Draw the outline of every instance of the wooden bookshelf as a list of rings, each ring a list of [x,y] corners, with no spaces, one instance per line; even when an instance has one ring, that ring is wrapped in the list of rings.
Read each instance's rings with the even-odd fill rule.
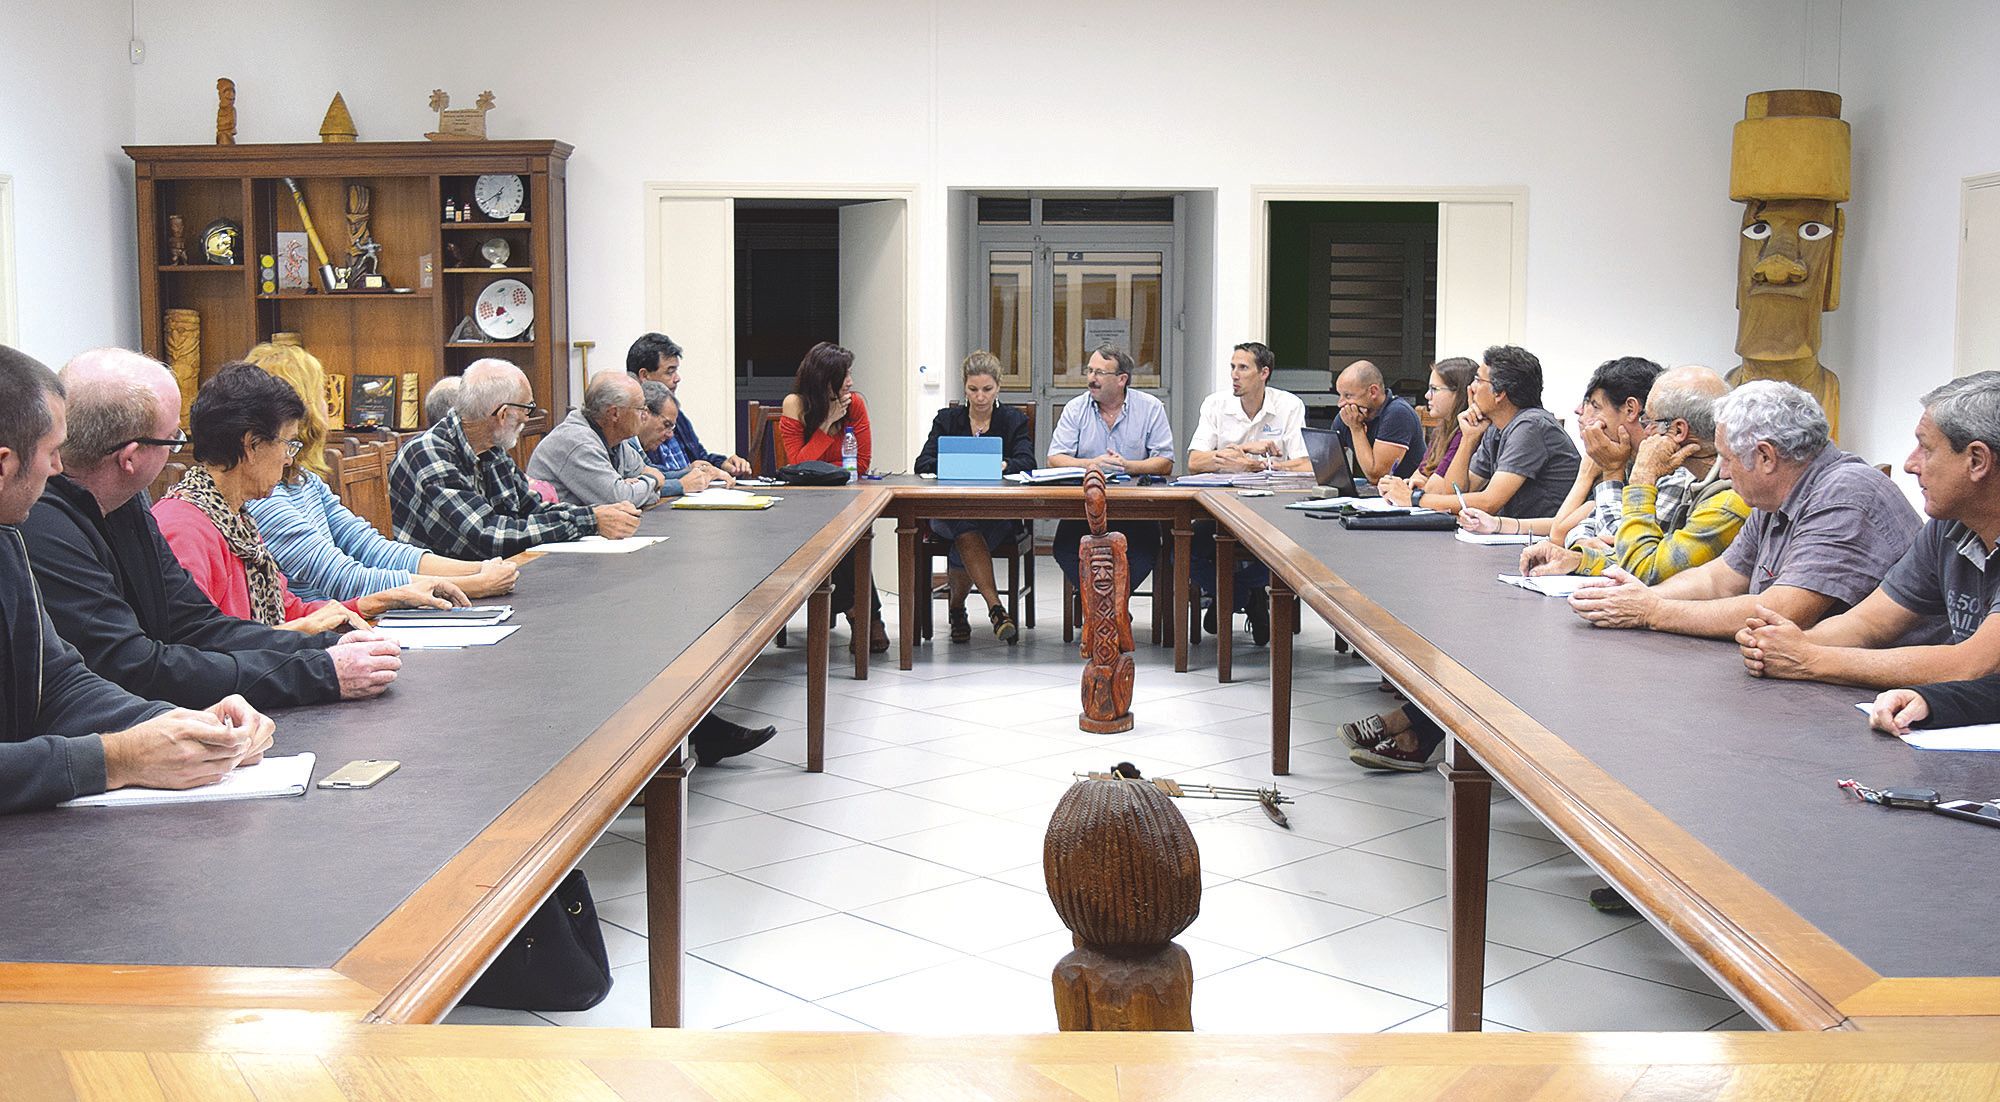
[[[147,354],[165,359],[163,314],[170,308],[194,309],[201,317],[202,378],[277,332],[294,332],[330,373],[348,376],[351,397],[353,375],[418,375],[421,393],[485,355],[507,358],[528,373],[536,404],[559,414],[569,406],[565,172],[572,146],[558,141],[393,142],[125,147],[134,164],[142,335]],[[381,245],[380,270],[390,284],[411,293],[328,292],[315,287],[261,292],[259,254],[276,254],[276,233],[304,228],[284,178],[300,183],[314,227],[335,267],[347,262],[346,184],[366,184],[372,191],[370,234]],[[522,340],[451,343],[448,339],[488,284],[502,277],[526,282],[534,294],[534,325]],[[443,222],[445,200],[461,208],[472,202],[474,181],[482,174],[517,174],[526,182],[525,221],[492,220],[475,213],[470,221]],[[211,265],[200,262],[200,234],[218,216],[235,221],[243,228],[241,265]],[[170,214],[182,215],[190,264],[164,264]],[[478,250],[485,237],[501,237],[510,247],[510,267],[482,267]],[[431,286],[422,285],[423,260],[428,256]]]

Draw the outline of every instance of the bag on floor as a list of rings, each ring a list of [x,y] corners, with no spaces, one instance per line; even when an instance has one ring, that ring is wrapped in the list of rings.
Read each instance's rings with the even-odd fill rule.
[[[777,477],[786,484],[806,486],[833,486],[846,485],[850,480],[848,473],[844,467],[821,461],[804,461],[786,465],[778,470]]]
[[[595,1006],[608,995],[612,981],[608,957],[594,902],[584,872],[579,869],[571,871],[494,960],[461,1001],[465,1004],[492,1008],[537,1011],[581,1011]]]

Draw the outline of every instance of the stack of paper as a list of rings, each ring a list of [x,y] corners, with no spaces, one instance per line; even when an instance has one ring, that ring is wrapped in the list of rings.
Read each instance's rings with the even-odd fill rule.
[[[1526,545],[1535,541],[1539,537],[1529,534],[1485,534],[1473,533],[1462,528],[1455,531],[1455,537],[1459,542],[1476,545]]]
[[[1026,484],[1053,483],[1072,481],[1082,482],[1088,468],[1076,467],[1053,467],[1036,469],[1003,476],[1006,480]]]
[[[623,554],[630,553],[666,540],[668,536],[633,536],[618,540],[608,540],[600,536],[592,535],[574,541],[538,544],[533,550],[552,553],[589,554]]]
[[[377,621],[379,627],[475,627],[496,625],[510,618],[513,611],[512,605],[490,605],[440,609],[392,609],[381,614]]]
[[[377,632],[405,649],[456,649],[465,647],[491,645],[504,639],[520,629],[519,625],[492,624],[479,626],[413,626],[406,624],[378,624]]]
[[[758,510],[771,507],[779,499],[730,488],[713,486],[700,492],[681,496],[672,503],[671,508],[681,509],[744,510]]]
[[[265,757],[258,764],[239,767],[211,785],[185,790],[127,788],[65,801],[59,807],[91,807],[142,806],[176,803],[194,803],[283,797],[303,795],[310,782],[316,757],[308,752],[288,757]]]
[[[1536,576],[1521,576],[1502,573],[1497,576],[1500,582],[1541,593],[1551,597],[1565,598],[1596,580],[1590,576],[1568,575]]]
[[[1386,499],[1378,497],[1330,497],[1326,498],[1312,498],[1288,504],[1285,508],[1294,510],[1326,512],[1346,510],[1351,512],[1420,515],[1432,515],[1436,510],[1395,505]]]
[[[1915,730],[1899,738],[1915,749],[1937,751],[1970,751],[1993,752],[2000,751],[2000,724],[1979,724],[1956,727]],[[1872,715],[1873,701],[1864,701],[1855,705],[1862,713]]]
[[[1239,488],[1285,489],[1311,489],[1315,484],[1312,472],[1273,470],[1261,470],[1252,472],[1216,472],[1181,476],[1173,481],[1174,486],[1227,486]]]

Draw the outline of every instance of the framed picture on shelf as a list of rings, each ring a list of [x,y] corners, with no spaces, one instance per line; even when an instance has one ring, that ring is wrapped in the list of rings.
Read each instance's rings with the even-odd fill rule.
[[[347,428],[392,428],[396,423],[398,388],[397,377],[389,375],[354,375],[350,398],[350,410]]]
[[[277,282],[279,290],[303,291],[310,288],[311,267],[308,257],[308,237],[303,231],[279,231],[276,235]]]

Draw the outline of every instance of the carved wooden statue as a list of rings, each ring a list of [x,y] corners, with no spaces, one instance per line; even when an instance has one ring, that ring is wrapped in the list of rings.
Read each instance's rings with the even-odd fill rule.
[[[1061,1030],[1191,1030],[1192,966],[1186,950],[1171,941],[1199,915],[1201,884],[1199,853],[1194,836],[1172,799],[1145,780],[1086,780],[1073,785],[1056,806],[1045,837],[1043,860],[1047,890],[1058,913],[1073,935],[1075,948],[1056,965],[1052,977],[1058,1025]]]
[[[1134,644],[1128,607],[1130,585],[1125,534],[1108,531],[1106,484],[1102,471],[1093,469],[1084,476],[1083,493],[1089,534],[1082,538],[1079,549],[1079,572],[1083,616],[1081,649],[1085,664],[1082,682],[1082,712],[1079,718],[1080,729],[1094,733],[1114,733],[1132,730],[1134,720],[1130,711],[1135,675]]]
[[[426,138],[433,141],[452,140],[484,140],[486,136],[486,115],[495,105],[495,98],[491,90],[481,91],[473,109],[449,109],[450,97],[441,89],[433,89],[429,103],[431,109],[439,114],[438,130],[424,134]]]
[[[379,275],[379,244],[373,240],[370,228],[371,189],[367,185],[349,184],[346,188],[345,218],[349,239],[349,255],[345,272],[349,289],[364,289],[363,278],[368,275]]]
[[[325,388],[328,424],[335,428],[345,427],[347,377],[339,373],[328,371],[323,376]],[[272,343],[279,343],[274,339]]]
[[[1747,98],[1745,118],[1736,124],[1732,151],[1731,198],[1746,204],[1739,243],[1738,293],[1739,327],[1736,349],[1743,362],[1727,376],[1730,383],[1772,378],[1799,386],[1818,398],[1836,438],[1839,431],[1840,380],[1819,361],[1822,312],[1838,308],[1844,215],[1837,205],[1850,197],[1851,136],[1848,124],[1840,119],[1841,97],[1829,92],[1788,90],[1753,93]]]
[[[189,264],[185,238],[185,222],[180,214],[169,214],[168,219],[167,263],[173,265],[184,265]]]
[[[218,106],[216,120],[216,145],[236,145],[237,112],[235,104],[236,92],[233,80],[225,77],[217,79]]]
[[[399,430],[414,430],[422,427],[419,420],[421,407],[420,375],[414,372],[402,373],[399,395],[399,404],[397,426]]]
[[[185,429],[200,384],[201,332],[201,316],[193,309],[168,309],[164,318],[164,344],[166,360],[175,379],[182,401],[180,428]]]

